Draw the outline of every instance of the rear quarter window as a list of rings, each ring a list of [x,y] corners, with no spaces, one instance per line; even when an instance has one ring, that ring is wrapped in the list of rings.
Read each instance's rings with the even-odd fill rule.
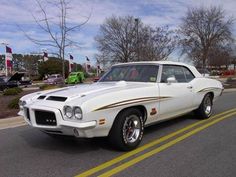
[[[188,82],[192,81],[195,77],[190,70],[184,67],[183,68],[186,78],[187,83]]]

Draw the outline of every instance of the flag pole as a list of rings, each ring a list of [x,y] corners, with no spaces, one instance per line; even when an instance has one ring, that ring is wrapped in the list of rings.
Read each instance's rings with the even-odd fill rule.
[[[8,44],[3,42],[4,43],[0,43],[5,46],[5,68],[6,76],[8,76],[7,62],[7,60],[6,56],[7,58],[6,47]]]
[[[8,76],[8,71],[7,64],[7,60],[6,55],[7,57],[6,48],[5,50],[5,66],[6,76]]]

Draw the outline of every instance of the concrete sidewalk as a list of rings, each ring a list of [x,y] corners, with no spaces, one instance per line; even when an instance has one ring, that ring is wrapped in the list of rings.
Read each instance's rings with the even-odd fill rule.
[[[19,116],[15,117],[8,118],[2,119],[0,119],[0,130],[4,129],[17,127],[20,126],[26,125],[26,123],[23,118],[22,116]]]

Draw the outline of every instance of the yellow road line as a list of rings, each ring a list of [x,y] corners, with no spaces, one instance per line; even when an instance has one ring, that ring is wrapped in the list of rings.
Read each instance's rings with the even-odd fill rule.
[[[185,139],[209,127],[210,126],[215,124],[236,114],[236,112],[232,112],[234,113],[231,113],[222,117],[212,121],[197,128],[167,143],[155,149],[148,152],[133,159],[129,161],[106,172],[101,175],[98,176],[100,177],[108,177],[113,175],[141,161],[158,153],[168,148]]]
[[[86,177],[98,172],[115,164],[130,157],[147,149],[163,142],[171,138],[188,130],[206,122],[214,118],[218,117],[236,110],[236,108],[229,110],[213,116],[209,119],[199,121],[181,129],[167,135],[157,139],[158,140],[151,141],[151,142],[139,147],[138,148],[134,150],[119,156],[102,164],[95,167],[84,172],[80,174],[75,176],[76,177]]]

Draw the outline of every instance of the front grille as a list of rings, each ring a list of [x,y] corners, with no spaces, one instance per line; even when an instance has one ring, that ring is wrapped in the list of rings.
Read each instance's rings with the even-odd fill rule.
[[[51,96],[50,95],[47,99],[47,100],[58,101],[62,102],[66,101],[67,97]]]
[[[24,114],[29,121],[30,121],[30,117],[29,108],[26,108],[25,106],[24,110]]]
[[[39,125],[44,125],[55,126],[57,125],[56,116],[55,118],[55,113],[48,111],[35,110],[35,115],[36,123]]]

